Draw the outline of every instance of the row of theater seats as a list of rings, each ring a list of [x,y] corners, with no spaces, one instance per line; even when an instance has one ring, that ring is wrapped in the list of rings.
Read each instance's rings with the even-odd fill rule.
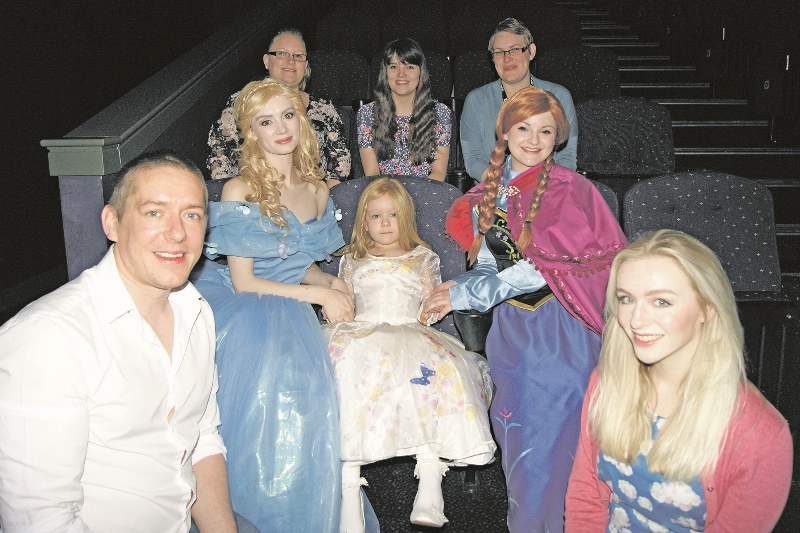
[[[619,63],[616,54],[606,49],[584,47],[579,45],[538,51],[532,69],[536,77],[560,84],[567,88],[576,102],[594,98],[612,98],[620,95]],[[349,105],[354,101],[366,101],[371,99],[381,65],[380,55],[370,60],[360,52],[328,48],[318,48],[309,53],[312,74],[307,88],[310,93],[332,100],[336,105]],[[451,57],[435,51],[424,51],[431,79],[433,98],[448,104],[452,97],[461,102],[471,90],[498,78],[492,61],[484,44],[483,49],[463,51]]]
[[[340,50],[318,50],[309,53],[312,74],[307,89],[310,93],[334,101],[344,122],[349,147],[354,159],[353,174],[359,176],[361,171],[356,138],[355,113],[359,105],[372,99],[381,64],[380,56],[369,61],[359,52]],[[560,84],[569,89],[575,103],[601,98],[611,99],[620,96],[619,68],[616,54],[604,49],[573,46],[539,52],[534,63],[534,76]],[[458,122],[465,97],[470,91],[497,78],[496,71],[486,49],[461,53],[453,59],[436,52],[426,52],[426,59],[431,79],[433,98],[451,107],[454,119],[449,169],[463,168],[463,160],[458,142],[459,136]],[[655,171],[668,171],[675,168],[660,168]],[[671,130],[668,126],[670,145],[671,152]]]
[[[593,182],[618,217],[628,238],[633,239],[644,232],[664,228],[677,229],[694,236],[709,246],[719,256],[733,287],[745,331],[748,376],[787,418],[792,426],[800,422],[800,393],[793,384],[800,382],[800,314],[796,296],[791,294],[791,287],[782,287],[776,240],[771,193],[759,183],[734,175],[710,172],[680,172],[665,174],[640,181],[626,192],[621,202],[611,188],[597,181]],[[461,192],[448,184],[426,179],[400,176],[399,180],[406,186],[415,202],[419,234],[440,255],[443,280],[450,279],[465,271],[465,255],[443,231],[446,212]],[[371,178],[361,178],[342,183],[331,190],[331,196],[343,215],[340,225],[344,234],[351,234],[358,198]],[[452,334],[456,333],[450,316],[436,327]],[[338,266],[335,262],[322,267],[335,274]]]
[[[577,102],[575,106],[580,132],[578,143],[578,170],[595,179],[612,179],[623,178],[628,180],[647,177],[675,170],[675,152],[673,142],[671,116],[666,108],[649,100],[631,97],[591,99]],[[347,143],[353,158],[353,177],[363,176],[357,141],[355,110],[350,106],[336,106],[345,124]],[[458,113],[454,113],[449,166],[449,178],[456,180],[462,175],[464,165],[459,140]]]
[[[535,42],[546,49],[581,45],[581,26],[578,18],[570,7],[551,1],[510,2],[505,0],[488,2],[475,0],[432,2],[413,0],[393,3],[345,0],[339,4],[335,11],[322,17],[316,24],[315,44],[316,48],[331,48],[357,52],[368,57],[379,55],[385,43],[401,37],[410,37],[418,41],[424,50],[454,57],[465,51],[486,49],[489,37],[500,20],[512,16],[524,22],[533,33]]]

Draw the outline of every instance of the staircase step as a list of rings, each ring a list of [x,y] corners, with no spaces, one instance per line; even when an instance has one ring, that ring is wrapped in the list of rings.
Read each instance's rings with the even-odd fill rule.
[[[691,65],[650,65],[620,65],[619,71],[621,83],[660,82],[689,82],[697,80],[697,70],[695,66]]]
[[[606,11],[602,11],[594,9],[586,9],[580,8],[578,9],[572,9],[572,13],[579,17],[585,17],[589,18],[600,17],[608,17],[609,13]]]
[[[691,65],[627,65],[619,67],[620,72],[630,73],[637,72],[641,72],[648,73],[652,72],[665,73],[680,73],[689,72],[693,73],[697,70],[695,66]]]
[[[687,128],[696,128],[731,127],[764,128],[769,127],[769,120],[672,120],[672,127]]]
[[[610,24],[595,24],[581,27],[582,39],[582,43],[589,42],[588,38],[593,38],[601,37],[609,39],[619,39],[631,36],[630,27],[621,27]]]
[[[626,24],[618,24],[611,21],[606,21],[593,20],[589,21],[581,21],[581,29],[589,31],[601,30],[610,31],[630,31],[631,26]]]
[[[613,21],[587,20],[589,21],[581,21],[581,28],[585,30],[605,30],[626,31],[630,31],[631,26],[627,24],[619,24]]]
[[[766,120],[672,120],[674,146],[679,147],[690,147],[694,146],[713,147],[771,147],[770,136],[770,123]]]
[[[580,20],[581,29],[597,25],[603,26],[601,25],[615,25],[617,24],[615,20],[599,18],[586,18]]]
[[[681,97],[695,97],[699,98],[711,96],[710,84],[706,82],[642,82],[638,83],[630,82],[620,83],[621,92],[623,96],[630,96],[643,97],[652,99],[668,97],[680,98]]]
[[[644,55],[650,50],[654,50],[659,48],[660,44],[656,42],[644,41],[638,41],[636,42],[617,42],[613,43],[609,42],[584,42],[583,46],[598,48],[605,48],[613,52],[618,55]]]
[[[618,60],[621,65],[632,65],[636,63],[642,62],[646,64],[656,62],[668,62],[671,60],[671,56],[667,55],[618,55]]]
[[[665,65],[670,63],[672,61],[672,57],[667,55],[649,54],[634,53],[626,54],[619,54],[617,50],[611,50],[612,52],[617,53],[617,60],[620,67],[635,66],[639,65],[646,66],[657,64]]]
[[[586,35],[582,36],[583,43],[603,43],[607,42],[613,44],[618,43],[639,42],[639,36],[634,34],[627,34],[625,35]]]
[[[705,169],[734,174],[752,179],[774,179],[797,180],[800,187],[800,148],[782,148],[778,147],[768,148],[714,147],[675,147],[676,171]]]
[[[685,98],[684,98],[653,98],[654,102],[667,107],[673,120],[732,120],[739,119],[744,120],[757,118],[752,109],[748,107],[748,101],[744,99]]]

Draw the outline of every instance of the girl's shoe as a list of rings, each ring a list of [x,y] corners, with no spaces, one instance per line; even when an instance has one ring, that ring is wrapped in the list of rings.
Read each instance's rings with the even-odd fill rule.
[[[443,505],[441,509],[431,506],[424,506],[419,504],[419,491],[415,498],[414,506],[411,513],[410,520],[412,524],[430,527],[441,527],[448,521],[443,512]]]
[[[416,494],[414,504],[410,518],[412,524],[430,527],[442,527],[448,520],[445,516],[443,510],[444,505],[441,489],[441,479],[448,469],[447,465],[439,460],[438,456],[424,456],[418,455],[414,475],[420,479],[420,485]]]

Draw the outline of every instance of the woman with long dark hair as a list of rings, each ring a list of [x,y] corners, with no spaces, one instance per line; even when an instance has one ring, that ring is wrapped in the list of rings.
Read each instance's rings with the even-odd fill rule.
[[[600,350],[601,316],[609,263],[627,242],[613,214],[596,188],[586,178],[553,162],[553,150],[569,137],[569,125],[558,99],[540,88],[523,88],[505,102],[496,121],[497,140],[486,180],[454,203],[447,218],[447,232],[468,251],[474,268],[456,279],[439,285],[425,304],[424,311],[439,311],[441,317],[452,309],[493,310],[493,322],[486,341],[486,352],[493,380],[497,388],[490,411],[495,437],[501,447],[509,500],[508,526],[511,532],[560,531],[564,528],[564,500],[577,442],[582,398]]]
[[[431,85],[425,57],[418,43],[409,37],[390,42],[384,50],[380,71],[375,91],[375,101],[360,108],[357,115],[359,148],[365,175],[370,176],[379,174],[420,176],[443,181],[446,177],[451,133],[451,112],[448,107],[434,100],[431,95]]]

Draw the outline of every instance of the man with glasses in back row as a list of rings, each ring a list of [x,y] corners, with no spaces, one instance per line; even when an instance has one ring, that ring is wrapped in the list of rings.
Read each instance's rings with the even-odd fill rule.
[[[563,107],[570,126],[570,133],[567,141],[555,155],[555,163],[573,170],[577,167],[578,123],[572,98],[568,90],[560,85],[535,78],[530,71],[530,64],[537,52],[531,33],[525,25],[515,18],[508,18],[500,22],[489,41],[489,51],[500,79],[473,90],[467,96],[462,114],[460,137],[465,164],[468,174],[477,180],[484,181],[489,165],[489,159],[495,145],[495,123],[503,102],[524,87],[535,86],[553,93]]]

